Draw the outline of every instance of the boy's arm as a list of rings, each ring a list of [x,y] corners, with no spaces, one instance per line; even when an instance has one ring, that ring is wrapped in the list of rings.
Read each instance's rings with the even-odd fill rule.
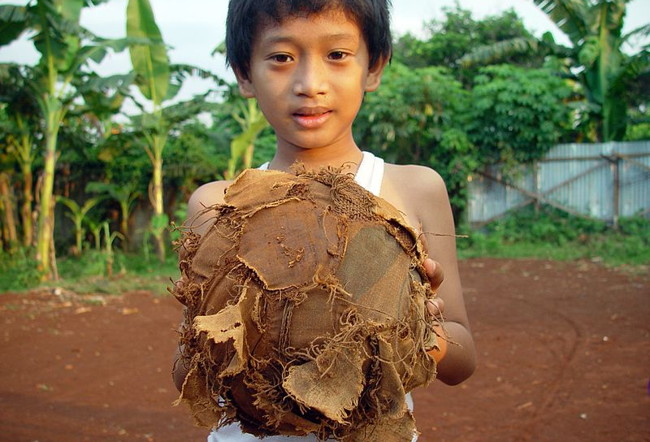
[[[224,191],[231,182],[225,181],[216,181],[204,185],[200,187],[193,193],[188,202],[187,220],[184,227],[191,228],[193,232],[201,235],[205,234],[211,225],[210,220],[214,215],[209,213],[205,213],[204,209],[213,205],[224,203],[223,199]],[[176,351],[173,361],[172,376],[176,388],[180,391],[188,372],[188,361],[184,360],[182,356],[182,349],[179,347]],[[181,330],[185,324],[181,324]]]
[[[443,310],[444,324],[443,330],[447,337],[447,347],[444,356],[437,366],[438,379],[447,384],[454,385],[464,381],[473,373],[476,365],[474,343],[471,333],[464,300],[458,267],[456,248],[455,226],[446,187],[440,175],[431,169],[418,166],[411,166],[400,170],[404,175],[400,181],[408,186],[409,201],[408,206],[413,208],[419,222],[423,240],[428,255],[444,272],[444,279],[441,283],[437,281],[431,281],[433,286],[439,285],[438,297],[442,302],[439,309]],[[427,272],[436,279],[442,278],[440,269]]]

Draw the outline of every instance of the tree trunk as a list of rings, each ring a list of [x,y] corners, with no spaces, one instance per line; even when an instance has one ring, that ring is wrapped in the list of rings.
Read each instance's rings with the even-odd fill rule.
[[[50,280],[52,277],[52,264],[50,261],[52,255],[51,246],[53,239],[53,221],[52,217],[53,199],[53,192],[56,157],[56,146],[60,119],[53,115],[49,115],[48,124],[46,135],[46,148],[44,160],[44,168],[39,207],[38,231],[36,249],[36,257],[39,272],[43,275],[43,280]]]
[[[58,266],[56,260],[56,254],[55,243],[53,235],[50,238],[50,269],[49,267],[50,280],[57,281],[59,280]],[[55,222],[54,214],[55,204],[51,206],[50,217],[51,222],[50,231],[53,232],[54,230],[54,220]]]
[[[121,213],[120,227],[120,231],[124,237],[123,242],[123,248],[126,253],[130,250],[130,244],[129,227],[128,223],[129,219],[129,204],[128,200],[126,201],[120,201]]]
[[[21,207],[21,217],[23,232],[23,245],[30,248],[33,244],[33,233],[32,210],[33,201],[32,184],[33,178],[31,164],[26,165],[22,164],[21,166],[23,178],[23,199]]]
[[[15,219],[14,216],[14,206],[10,188],[10,182],[8,174],[5,171],[0,174],[0,208],[2,208],[3,216],[3,232],[4,242],[10,251],[12,251],[18,243],[18,238]]]
[[[155,149],[156,153],[153,163],[152,192],[154,215],[155,219],[161,219],[164,214],[163,194],[162,169],[163,162],[162,157],[162,149],[159,150]],[[156,240],[158,258],[161,263],[165,261],[166,254],[165,237],[164,233],[166,229],[159,228],[155,228],[153,233]]]
[[[32,247],[34,242],[33,231],[33,173],[32,169],[33,165],[33,158],[32,151],[33,141],[30,133],[25,130],[25,123],[20,115],[17,119],[18,126],[22,133],[20,139],[19,154],[17,157],[21,170],[23,182],[23,198],[20,211],[20,215],[22,226],[22,238],[23,246],[27,248]]]
[[[83,240],[82,219],[84,218],[79,218],[81,219],[75,220],[75,246],[76,250],[74,252],[74,256],[81,256],[83,249]]]

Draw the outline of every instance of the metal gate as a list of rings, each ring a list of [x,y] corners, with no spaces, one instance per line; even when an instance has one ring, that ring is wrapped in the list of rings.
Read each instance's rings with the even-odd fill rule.
[[[577,216],[599,219],[617,226],[619,218],[637,215],[650,217],[650,141],[636,142],[615,142],[596,144],[565,144],[556,146],[541,160],[518,171],[513,178],[505,179],[498,165],[487,168],[475,176],[470,177],[469,190],[468,219],[472,226],[478,227],[503,216],[508,212],[530,204],[546,204]]]

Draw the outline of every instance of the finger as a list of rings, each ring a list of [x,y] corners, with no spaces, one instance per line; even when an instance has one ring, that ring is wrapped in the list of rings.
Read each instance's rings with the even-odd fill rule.
[[[435,261],[430,258],[426,258],[423,264],[432,289],[435,292],[439,287],[442,283],[444,279],[444,273],[442,268],[439,263]]]
[[[430,299],[426,301],[426,305],[427,309],[432,316],[437,317],[442,317],[444,310],[444,301],[439,298],[433,298],[435,299]]]
[[[427,353],[438,363],[445,357],[448,349],[448,345],[446,337],[446,333],[442,327],[438,325],[432,325],[438,338],[436,341],[436,346],[428,351]]]

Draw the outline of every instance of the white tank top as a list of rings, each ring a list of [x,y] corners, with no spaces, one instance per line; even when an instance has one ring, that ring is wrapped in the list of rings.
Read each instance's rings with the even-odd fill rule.
[[[364,151],[361,163],[355,176],[355,181],[360,185],[375,195],[379,197],[384,171],[384,160],[369,152]],[[209,434],[207,442],[260,442],[259,438],[250,434],[242,433],[238,423],[234,423],[213,431]],[[280,442],[301,441],[318,442],[316,435],[309,435],[307,436],[268,436],[262,439],[263,442]],[[410,393],[406,395],[406,401],[409,409],[413,410],[413,401]],[[258,169],[267,170],[269,163],[265,163]],[[418,438],[414,436],[413,441]]]
[[[384,160],[369,152],[363,151],[362,154],[362,160],[355,175],[355,181],[364,188],[372,193],[376,196],[379,196],[384,172]],[[260,165],[259,169],[263,170],[267,170],[269,166],[269,162]]]

